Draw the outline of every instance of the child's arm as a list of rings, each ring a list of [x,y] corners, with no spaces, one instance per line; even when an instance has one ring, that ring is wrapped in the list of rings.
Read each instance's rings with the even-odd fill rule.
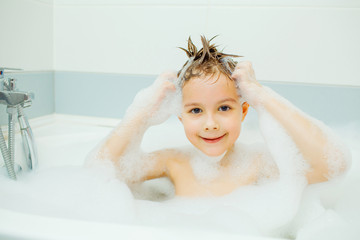
[[[349,164],[346,149],[342,148],[335,138],[331,136],[332,134],[330,130],[320,122],[308,116],[299,110],[279,95],[267,88],[260,85],[255,78],[255,74],[250,62],[242,62],[237,65],[232,77],[237,81],[240,96],[252,106],[261,115],[263,111],[269,113],[272,117],[285,131],[290,137],[295,144],[299,151],[310,167],[305,174],[309,183],[314,183],[327,181],[330,176],[337,175],[344,172],[347,168]],[[268,133],[273,132],[276,127],[263,123],[261,127]],[[280,145],[278,151],[282,150]]]
[[[167,108],[173,99],[176,90],[175,85],[172,81],[176,79],[176,73],[164,73],[149,87],[139,92],[132,103],[129,107],[122,121],[110,134],[100,146],[93,155],[98,160],[109,160],[113,163],[123,179],[128,182],[136,181],[155,176],[162,176],[164,169],[164,162],[166,151],[162,152],[157,152],[149,154],[142,153],[140,147],[142,140],[144,134],[149,127],[153,125],[162,123],[170,117],[171,113]]]

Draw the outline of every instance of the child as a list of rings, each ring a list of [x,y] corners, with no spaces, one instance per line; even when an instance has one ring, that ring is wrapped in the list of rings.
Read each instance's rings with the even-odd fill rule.
[[[310,184],[323,182],[341,174],[349,167],[349,159],[346,152],[323,124],[307,116],[277,94],[257,82],[254,71],[250,62],[236,63],[232,58],[237,56],[221,53],[205,37],[201,37],[203,48],[198,51],[189,37],[187,49],[183,49],[187,54],[189,59],[177,75],[170,72],[160,75],[153,85],[139,93],[120,124],[101,145],[97,151],[96,158],[104,163],[108,159],[116,170],[118,177],[129,184],[162,177],[168,177],[174,185],[176,196],[204,196],[229,194],[239,187],[257,183],[265,179],[291,179],[291,176],[297,176]],[[171,115],[171,111],[165,111],[180,95],[181,101],[179,119],[183,125],[187,138],[196,149],[166,149],[144,154],[139,148],[143,135],[150,126],[164,122]],[[236,143],[241,131],[241,125],[247,114],[249,107],[253,107],[259,115],[261,130],[267,145],[260,149]],[[209,170],[205,175],[200,172],[206,168]]]

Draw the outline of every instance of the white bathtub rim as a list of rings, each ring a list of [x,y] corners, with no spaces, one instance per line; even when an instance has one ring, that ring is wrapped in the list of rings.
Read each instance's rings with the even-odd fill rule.
[[[29,120],[31,127],[35,128],[54,123],[56,122],[73,123],[89,125],[98,126],[110,127],[114,127],[118,125],[121,120],[120,118],[107,118],[99,117],[87,116],[77,115],[59,114],[55,113],[53,114],[47,115],[36,118]]]
[[[148,226],[130,225],[112,223],[92,222],[71,219],[53,218],[22,213],[0,208],[0,236],[4,236],[22,239],[39,239],[55,240],[59,239],[64,240],[78,240],[82,239],[91,240],[105,239],[109,240],[116,239],[144,239],[164,240],[173,239],[201,239],[216,240],[220,239],[239,240],[243,239],[250,240],[280,240],[283,238],[275,238],[233,234],[220,232],[212,232],[193,230],[188,230],[172,228],[168,227],[164,228]]]
[[[107,118],[88,116],[76,115],[58,114],[54,113],[54,114],[45,115],[40,117],[30,119],[29,122],[30,126],[34,131],[34,129],[59,122],[73,124],[79,124],[95,126],[99,126],[112,128],[116,126],[121,122],[121,118]],[[7,132],[8,130],[6,126],[0,126],[2,129],[5,138],[7,138]],[[16,133],[20,133],[19,125],[15,123],[15,129]]]

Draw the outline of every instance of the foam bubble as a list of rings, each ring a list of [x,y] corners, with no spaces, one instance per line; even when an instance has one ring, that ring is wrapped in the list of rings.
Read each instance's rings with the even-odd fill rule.
[[[223,158],[225,156],[226,152],[219,156],[211,157],[206,155],[199,150],[193,147],[192,152],[189,148],[187,151],[191,152],[190,157],[190,163],[195,176],[200,182],[205,183],[215,179],[219,174],[220,166],[220,162]]]
[[[342,143],[341,138],[335,135],[333,130],[332,130],[322,122],[305,114],[304,112],[294,106],[288,101],[269,88],[263,87],[267,94],[276,99],[287,107],[312,123],[309,127],[308,132],[316,132],[324,136],[323,138],[326,139],[327,146],[324,147],[323,152],[323,157],[326,158],[329,168],[329,174],[326,178],[331,179],[337,177],[351,167],[351,155],[348,148]],[[273,152],[281,153],[281,144],[287,144],[282,148],[293,149],[293,153],[297,149],[290,137],[284,138],[286,134],[283,130],[283,133],[275,129],[279,129],[279,125],[262,106],[258,106],[257,108],[259,115],[260,126],[264,135],[264,138],[268,138],[267,143],[273,145],[280,141],[277,148],[273,148],[276,146],[269,146],[269,150],[275,149]],[[309,166],[305,160],[299,160],[303,157],[299,156],[296,161],[291,163],[295,163],[295,169],[299,169],[297,175],[301,175],[309,169]],[[271,125],[276,126],[272,134],[271,129],[267,121],[272,121]],[[280,138],[277,142],[276,138]],[[284,114],[288,114],[285,111]],[[267,131],[270,133],[265,133]]]
[[[138,182],[142,180],[146,175],[149,169],[153,169],[156,163],[156,159],[149,155],[140,151],[130,151],[125,154],[119,158],[116,164],[117,169],[119,178],[126,182]]]
[[[175,189],[170,179],[166,177],[161,177],[163,178],[158,178],[149,180],[142,182],[130,184],[130,188],[133,194],[136,199],[140,199],[154,201],[159,201],[157,202],[168,200],[174,197],[175,195]]]
[[[128,187],[112,175],[110,166],[102,168],[83,169],[79,167],[57,167],[19,176],[17,183],[8,179],[5,171],[0,176],[1,206],[11,210],[56,217],[63,217],[93,221],[99,221],[140,224],[149,226],[173,227],[208,231],[221,231],[262,236],[273,236],[304,239],[335,239],[340,237],[346,239],[355,239],[359,236],[360,212],[360,194],[356,190],[360,182],[358,174],[360,168],[359,161],[355,161],[343,181],[332,181],[308,186],[302,193],[291,188],[293,183],[283,184],[277,184],[276,179],[265,179],[260,185],[242,187],[226,197],[191,198],[171,197],[169,201],[157,202],[134,199]],[[166,200],[160,195],[174,190],[169,181],[164,179],[144,183],[139,193],[153,192],[148,195],[157,196],[151,200]],[[352,150],[354,160],[360,159],[359,140],[357,133],[360,127],[353,126],[341,126],[337,128]],[[263,154],[261,145],[254,145],[249,153],[243,152],[240,144],[239,150],[246,156],[255,153]],[[249,134],[256,130],[248,129]],[[49,157],[57,152],[50,152]]]
[[[153,168],[155,163],[155,159],[141,150],[141,144],[143,136],[146,130],[151,126],[159,124],[167,120],[172,115],[180,115],[181,109],[181,103],[182,99],[181,90],[178,85],[179,79],[176,78],[176,73],[168,72],[159,76],[152,85],[140,91],[135,97],[132,104],[127,109],[125,117],[120,123],[88,156],[87,161],[87,165],[98,165],[102,163],[107,163],[112,162],[113,166],[116,170],[116,174],[119,179],[128,183],[141,181],[146,175],[149,169]],[[124,149],[120,156],[117,156],[113,148],[116,140],[118,144],[123,144]],[[143,121],[136,121],[140,117]],[[124,132],[129,133],[126,138]],[[171,91],[171,86],[176,89]],[[133,124],[134,120],[137,124]]]
[[[170,180],[165,178],[127,185],[123,182],[140,181],[148,169],[153,166],[154,160],[140,150],[141,131],[134,129],[135,139],[122,157],[114,160],[107,149],[102,147],[107,138],[96,147],[87,159],[87,168],[73,167],[61,167],[50,169],[43,169],[33,174],[25,174],[19,177],[18,183],[7,179],[1,179],[0,191],[2,195],[0,202],[4,208],[42,215],[90,220],[190,228],[222,231],[246,234],[272,236],[286,236],[301,239],[326,239],[336,235],[335,230],[346,236],[359,236],[353,234],[358,227],[347,223],[344,219],[349,219],[354,223],[360,223],[360,214],[358,204],[360,197],[354,193],[359,181],[357,174],[359,168],[353,172],[353,178],[347,184],[347,188],[340,194],[334,190],[335,181],[329,182],[327,194],[313,187],[306,188],[307,183],[304,174],[309,167],[290,137],[273,117],[263,109],[259,108],[261,131],[269,149],[264,149],[264,145],[247,146],[238,144],[234,148],[231,174],[235,176],[246,174],[254,163],[251,159],[255,156],[261,156],[259,175],[260,179],[256,185],[241,187],[230,194],[222,197],[192,198],[174,197],[175,190]],[[191,162],[196,176],[200,181],[207,181],[216,178],[219,173],[219,162],[223,156],[216,158],[205,157],[193,150],[185,150],[192,156]],[[171,104],[179,105],[181,94],[178,90],[172,95],[166,96],[157,113],[153,115],[150,124],[154,124],[164,121],[176,107]],[[326,128],[314,121],[332,139],[328,149],[340,149],[339,154],[330,151],[328,158],[332,169],[331,177],[336,177],[341,166],[338,161],[346,152]],[[133,114],[146,108],[147,99],[152,99],[156,84],[145,90],[137,96],[128,112],[128,118]],[[360,154],[356,150],[359,140],[354,140],[358,142],[352,146],[355,159],[360,159]],[[108,135],[119,134],[118,129]],[[160,203],[147,200],[164,201]],[[334,195],[340,199],[332,199]]]
[[[127,183],[130,183],[142,181],[148,171],[148,169],[152,169],[156,163],[154,158],[148,154],[142,152],[138,143],[133,147],[128,147],[128,149],[124,152],[122,156],[116,158],[116,157],[110,155],[108,147],[103,143],[101,143],[90,152],[87,157],[85,162],[85,166],[92,169],[98,169],[97,171],[107,172],[107,176],[116,178]],[[106,143],[106,139],[102,141]],[[107,139],[112,136],[110,135]]]
[[[97,221],[127,223],[132,222],[134,218],[133,198],[126,184],[116,179],[110,179],[102,173],[80,167],[58,167],[54,168],[42,169],[30,174],[26,172],[19,176],[16,182],[5,179],[0,180],[5,184],[1,184],[0,189],[2,193],[1,201],[1,206],[15,211],[19,211],[32,214],[38,214],[47,216],[78,219],[92,221]]]
[[[329,209],[312,221],[307,222],[307,223],[297,234],[297,238],[295,239],[302,240],[326,240],[349,239],[357,239],[359,235],[360,231],[358,229],[358,224],[353,224],[355,223],[350,224],[339,216],[335,211]]]
[[[140,113],[149,113],[147,121],[145,124],[148,126],[156,125],[161,123],[165,121],[172,115],[178,116],[181,112],[181,108],[182,94],[180,86],[178,84],[179,79],[177,78],[175,73],[164,73],[158,77],[152,85],[138,92],[134,99],[132,104],[128,108],[124,118],[131,119],[135,116]],[[172,83],[175,90],[169,90],[162,92],[163,87],[169,87]],[[163,100],[159,103],[159,98]]]

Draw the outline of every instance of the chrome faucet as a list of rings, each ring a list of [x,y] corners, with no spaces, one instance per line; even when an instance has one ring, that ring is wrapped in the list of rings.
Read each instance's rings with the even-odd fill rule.
[[[8,174],[10,178],[16,180],[16,173],[22,170],[32,170],[36,168],[38,164],[36,148],[34,137],[26,116],[23,111],[23,108],[31,106],[32,100],[34,97],[34,93],[19,91],[16,88],[16,80],[11,78],[4,78],[4,70],[20,70],[22,69],[6,68],[0,68],[0,104],[7,105],[8,121],[8,147],[7,145],[2,131],[0,127],[0,148]],[[25,155],[23,162],[15,163],[14,159],[15,153],[15,128],[14,130],[16,114],[17,115],[23,142],[23,148]]]

